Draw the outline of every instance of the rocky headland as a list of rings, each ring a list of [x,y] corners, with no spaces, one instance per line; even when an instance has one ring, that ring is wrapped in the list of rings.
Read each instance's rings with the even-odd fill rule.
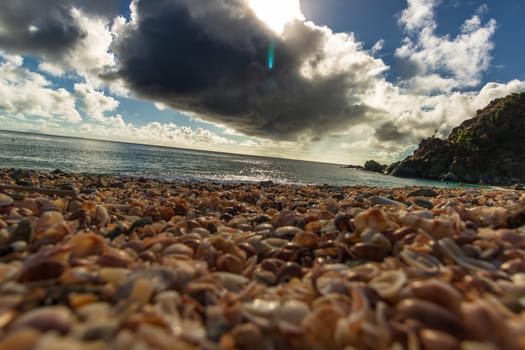
[[[460,181],[470,183],[481,183],[495,185],[506,185],[525,182],[525,93],[521,93],[494,100],[485,108],[477,112],[474,118],[465,121],[459,126],[453,129],[447,139],[442,139],[434,137],[423,139],[414,153],[403,160],[392,164],[384,170],[385,174],[401,177],[440,179],[446,181]]]

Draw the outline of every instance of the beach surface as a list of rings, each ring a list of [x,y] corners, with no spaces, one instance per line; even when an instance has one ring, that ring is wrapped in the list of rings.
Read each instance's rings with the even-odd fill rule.
[[[0,169],[0,349],[437,349],[524,349],[525,341],[525,191],[505,189],[405,187],[391,188],[278,185],[268,182],[245,184],[167,182],[146,179]]]

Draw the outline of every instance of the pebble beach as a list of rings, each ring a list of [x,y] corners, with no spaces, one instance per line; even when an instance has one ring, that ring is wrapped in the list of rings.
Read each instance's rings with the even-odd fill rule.
[[[0,349],[9,349],[228,349],[272,350],[277,349],[463,349],[525,349],[525,191],[509,189],[405,187],[393,188],[280,185],[272,183],[184,183],[146,179],[73,174],[57,170],[50,173],[0,168]]]

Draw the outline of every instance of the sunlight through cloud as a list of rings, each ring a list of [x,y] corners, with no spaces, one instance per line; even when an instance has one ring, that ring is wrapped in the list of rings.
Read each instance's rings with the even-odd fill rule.
[[[305,18],[301,11],[299,0],[249,0],[249,4],[259,19],[266,23],[268,27],[277,33],[282,34],[287,23],[296,20],[304,20]]]

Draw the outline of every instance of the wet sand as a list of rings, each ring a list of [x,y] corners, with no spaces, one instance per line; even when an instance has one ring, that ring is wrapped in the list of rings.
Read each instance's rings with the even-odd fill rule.
[[[525,191],[503,189],[431,188],[416,187],[392,189],[364,187],[296,186],[268,184],[175,183],[140,179],[0,169],[0,349],[417,349],[525,349]]]

